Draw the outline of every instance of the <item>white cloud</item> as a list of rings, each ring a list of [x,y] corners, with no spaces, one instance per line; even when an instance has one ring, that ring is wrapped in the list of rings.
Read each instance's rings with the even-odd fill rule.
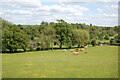
[[[118,14],[109,14],[103,13],[102,16],[107,17],[118,17]]]
[[[106,5],[105,8],[109,10],[118,10],[118,5]]]
[[[103,12],[103,11],[101,8],[97,8],[98,13],[99,12]]]
[[[75,5],[69,4],[67,5],[61,2],[60,5],[42,5],[40,1],[38,0],[32,1],[31,3],[31,0],[13,0],[8,0],[12,2],[5,1],[2,3],[4,3],[3,6],[6,6],[10,8],[3,8],[0,12],[1,15],[2,13],[2,18],[6,19],[7,20],[16,24],[38,24],[42,21],[48,21],[48,22],[52,21],[56,21],[56,19],[63,19],[68,22],[75,23],[87,23],[87,24],[91,23],[97,25],[112,25],[118,24],[114,21],[117,21],[117,16],[118,15],[114,14],[116,11],[114,10],[117,10],[116,5],[107,5],[101,8],[97,8],[97,11],[101,12],[98,16],[96,12],[93,16],[90,16],[90,14],[88,14],[90,12],[91,14],[94,13],[91,9],[91,8],[84,7],[80,5]],[[82,0],[84,1],[88,1],[88,2],[91,0]],[[113,11],[113,13],[108,13],[110,14],[107,13],[110,12]],[[88,15],[86,15],[87,12]]]
[[[28,0],[1,0],[1,4],[2,6],[6,6],[12,8],[36,8],[41,6],[41,2],[38,0],[32,0],[34,1]]]
[[[117,19],[118,15],[119,14],[114,14],[102,13],[104,14],[93,15],[89,16],[88,19],[88,20],[92,22],[92,24],[103,26],[111,27],[114,26],[118,25],[118,17]]]
[[[42,2],[85,2],[89,3],[98,2],[118,2],[120,0],[39,0]]]
[[[43,6],[39,8],[35,9],[38,11],[42,11],[46,12],[44,11],[51,13],[52,15],[57,14],[66,14],[79,15],[83,15],[82,11],[88,11],[89,9],[84,7],[78,6],[69,5],[65,6],[57,5],[54,5],[50,6]]]
[[[2,14],[11,15],[28,15],[33,14],[31,11],[21,10],[1,10]]]
[[[101,8],[97,8],[97,11],[100,12],[111,12],[109,13],[113,12],[113,13],[118,11],[118,5],[106,5]]]
[[[9,20],[14,23],[17,24],[21,24],[19,23],[26,24],[30,24],[28,23],[32,24],[34,19],[34,23],[39,23],[37,22],[39,21],[55,21],[57,19],[61,19],[61,18],[66,20],[70,19],[65,17],[70,16],[70,17],[75,16],[82,16],[85,14],[82,12],[89,11],[89,9],[88,8],[77,5],[41,5],[36,7],[38,8],[30,7],[29,9],[24,6],[25,4],[26,6],[26,3],[20,4],[19,3],[20,8],[19,6],[18,8],[18,3],[15,2],[13,5],[15,6],[11,6],[10,4],[8,5],[8,2],[7,5],[6,4],[5,2],[4,5],[4,6],[9,6],[10,7],[8,8],[3,8],[0,12],[3,15],[1,15],[4,19]],[[16,6],[17,4],[17,8]],[[36,19],[36,22],[35,21]]]
[[[40,1],[47,2],[85,2],[89,3],[98,2],[118,2],[120,0],[43,0],[45,1],[42,0]]]

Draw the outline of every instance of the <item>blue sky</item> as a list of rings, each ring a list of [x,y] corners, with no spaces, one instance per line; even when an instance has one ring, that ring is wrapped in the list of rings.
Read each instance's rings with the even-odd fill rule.
[[[68,22],[71,23],[84,23],[88,24],[92,23],[93,25],[102,26],[112,27],[118,25],[118,1],[116,0],[108,0],[104,1],[102,0],[98,0],[98,2],[95,1],[97,0],[86,0],[68,1],[60,0],[62,1],[57,0],[55,1],[51,1],[51,2],[46,0],[44,1],[39,0],[35,0],[31,2],[31,0],[8,0],[6,1],[2,0],[0,4],[0,17],[11,22],[15,24],[20,24],[27,25],[40,24],[41,21],[54,22],[56,22],[57,19],[63,19]]]

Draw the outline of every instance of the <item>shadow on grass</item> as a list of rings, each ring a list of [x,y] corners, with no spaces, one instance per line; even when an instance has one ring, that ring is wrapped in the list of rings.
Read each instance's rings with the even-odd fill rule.
[[[7,51],[4,51],[0,52],[0,53],[5,54],[9,54],[20,53],[24,53],[24,51],[17,51],[13,52]]]
[[[33,50],[28,50],[26,52],[48,51],[51,50],[52,51],[52,50],[61,50],[61,49],[75,49],[75,48],[78,48],[78,47],[71,47],[71,48],[59,48],[59,47],[54,47],[54,48],[40,49],[40,50],[33,49]],[[0,53],[2,53],[2,54],[15,54],[15,53],[25,53],[24,51],[15,51],[15,52],[5,51],[3,52],[3,51],[0,51]],[[110,44],[103,44],[103,45],[110,45]],[[116,45],[111,45],[111,46],[116,46]],[[89,47],[93,47],[93,46],[89,46]],[[82,47],[79,47],[79,48],[82,48]],[[117,45],[118,46],[118,45]]]
[[[55,48],[51,48],[40,50],[36,50],[36,49],[31,51],[29,50],[25,51],[28,52],[34,52],[37,51],[35,52],[40,51],[47,51],[52,50],[50,51],[54,50],[67,49],[74,49],[79,47],[76,47],[66,48],[62,48],[54,47]],[[7,51],[0,51],[0,53],[5,54],[9,54],[22,53],[26,53],[23,51],[17,51],[13,52]]]

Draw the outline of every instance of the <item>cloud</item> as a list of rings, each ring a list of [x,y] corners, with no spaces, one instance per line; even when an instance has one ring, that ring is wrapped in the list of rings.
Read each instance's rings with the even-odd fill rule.
[[[103,10],[99,8],[97,8],[98,13],[99,12],[103,12]]]
[[[43,0],[45,1],[42,0],[40,1],[47,2],[84,2],[88,3],[99,2],[118,2],[120,0]]]
[[[75,16],[73,17],[82,16],[85,14],[83,13],[90,10],[88,8],[77,5],[42,5],[42,4],[38,6],[32,4],[30,3],[32,2],[28,3],[26,2],[29,0],[22,2],[20,2],[16,0],[12,1],[14,2],[11,1],[9,4],[5,2],[3,6],[6,7],[0,11],[0,13],[2,17],[3,18],[10,21],[11,22],[17,24],[37,24],[41,21],[55,21],[57,19],[63,19],[68,20],[70,17]],[[9,5],[12,3],[14,3],[13,5]],[[7,7],[9,6],[9,8],[5,8]],[[29,5],[29,6],[26,5],[30,4]],[[69,18],[67,17],[68,15],[69,17]],[[36,6],[36,8],[34,7]],[[17,3],[18,2],[20,3]]]
[[[109,14],[103,13],[102,16],[107,17],[118,17],[118,14]]]
[[[2,14],[8,15],[6,14],[11,15],[27,15],[34,14],[30,11],[22,10],[1,10]]]
[[[117,19],[118,15],[119,14],[113,14],[105,13],[101,13],[103,14],[92,15],[88,17],[88,20],[92,22],[93,24],[103,26],[109,26],[110,27],[118,25],[118,17]]]
[[[9,3],[7,0],[6,2],[2,0],[4,4],[1,5],[4,7],[2,10],[0,10],[1,17],[13,23],[18,24],[40,24],[41,21],[48,21],[46,22],[56,21],[56,19],[63,19],[68,22],[71,23],[84,23],[89,24],[91,23],[97,25],[102,25],[109,26],[109,25],[113,26],[117,24],[115,21],[117,21],[117,17],[116,12],[117,10],[116,5],[107,5],[99,8],[98,7],[96,12],[93,11],[92,10],[89,3],[88,7],[84,7],[81,5],[71,4],[67,3],[67,5],[62,2],[58,3],[60,4],[48,5],[42,4],[41,1],[37,0],[35,0],[31,2],[31,0],[9,0]],[[82,1],[87,1],[89,2],[91,0],[84,0]],[[97,12],[98,10],[100,13]],[[112,11],[113,13],[110,12]],[[93,14],[95,15],[90,15]],[[92,14],[89,14],[90,13]]]
[[[4,1],[6,0],[1,0],[1,5],[4,6],[12,8],[25,8],[23,9],[28,8],[36,8],[41,6],[41,2],[38,0],[32,0],[34,1],[28,0],[10,0]]]
[[[97,11],[100,12],[111,12],[109,13],[113,12],[113,13],[118,11],[118,5],[106,5],[101,8],[97,8]]]
[[[43,6],[34,10],[38,11],[37,12],[41,13],[42,11],[47,13],[48,11],[50,14],[51,15],[56,15],[61,14],[65,15],[63,14],[74,15],[81,15],[82,16],[83,15],[82,11],[89,11],[89,9],[85,7],[78,6],[74,5],[76,6],[72,5],[66,5],[68,6],[63,5],[65,6],[57,5],[53,5],[49,6],[45,5],[46,6]]]
[[[118,10],[118,5],[106,5],[105,8],[109,10]]]

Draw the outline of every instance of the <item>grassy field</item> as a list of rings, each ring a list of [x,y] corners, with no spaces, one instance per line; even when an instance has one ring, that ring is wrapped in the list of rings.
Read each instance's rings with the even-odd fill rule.
[[[89,47],[89,48],[85,50],[89,52],[86,54],[84,54],[81,50],[80,55],[73,55],[73,52],[71,52],[68,50],[65,52],[63,52],[63,50],[44,51],[28,52],[24,53],[6,54],[2,54],[3,62],[2,66],[3,68],[3,78],[117,78],[118,76],[118,47],[116,46],[98,46],[94,47]]]

